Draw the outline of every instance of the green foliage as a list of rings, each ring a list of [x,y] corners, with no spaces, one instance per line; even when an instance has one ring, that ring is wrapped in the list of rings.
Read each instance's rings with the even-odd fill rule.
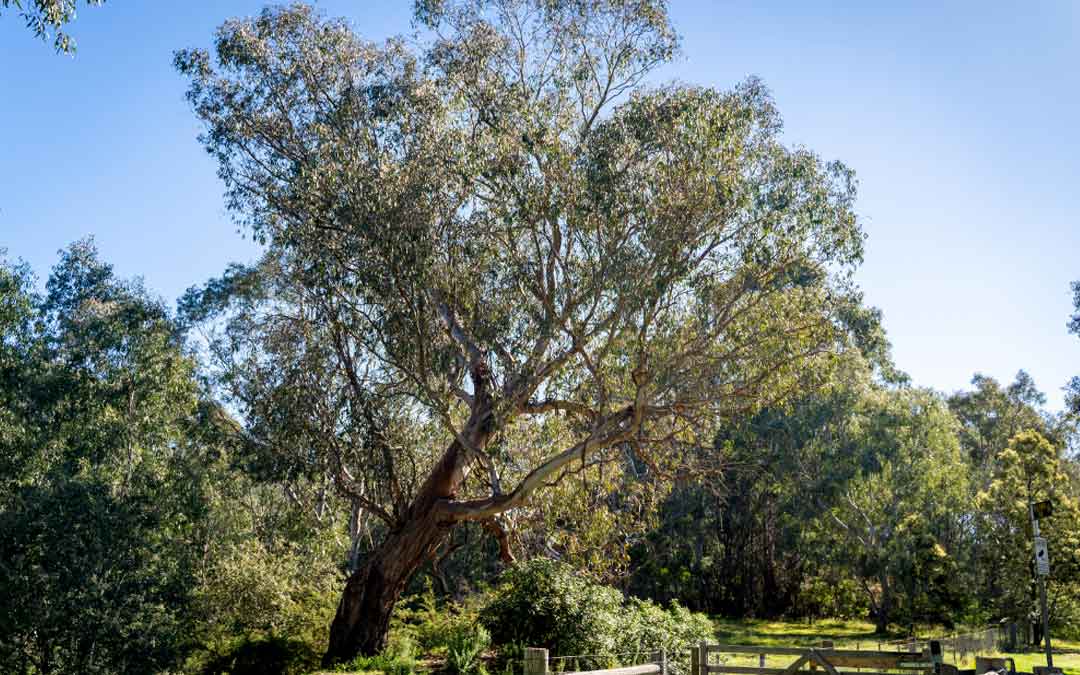
[[[55,50],[59,53],[75,53],[75,43],[63,30],[68,23],[75,19],[78,0],[0,0],[0,9],[6,9],[14,6],[20,17],[36,37],[45,40],[52,39]],[[103,5],[105,0],[86,0],[86,6]]]
[[[693,612],[674,602],[666,609],[648,600],[630,598],[621,611],[615,639],[615,652],[624,663],[632,663],[651,659],[657,651],[664,650],[669,662],[669,671],[675,675],[690,675],[689,651],[703,640],[713,638],[713,626],[709,618],[703,614]]]
[[[335,669],[340,672],[380,673],[384,675],[413,675],[416,671],[416,662],[408,657],[397,655],[380,654],[373,656],[359,656],[348,662],[340,664]]]
[[[486,675],[487,671],[481,659],[491,645],[491,635],[482,625],[474,624],[460,625],[450,634],[446,644],[447,656],[446,667],[448,672],[454,675]]]
[[[387,654],[411,656],[414,647],[422,653],[445,656],[450,644],[455,641],[467,640],[470,632],[475,632],[479,619],[477,602],[482,601],[482,596],[476,596],[463,603],[447,603],[440,605],[429,583],[424,592],[420,595],[404,599],[394,610]]]
[[[4,550],[0,589],[7,610],[0,639],[4,671],[126,672],[165,669],[179,662],[191,644],[189,608],[207,509],[206,447],[197,423],[197,387],[192,360],[183,353],[168,312],[136,282],[119,281],[88,240],[67,248],[47,281],[44,297],[30,293],[27,275],[17,266],[0,266],[0,376],[4,406],[0,418],[0,450],[5,470],[0,481],[0,525]]]
[[[1037,408],[1045,402],[1045,396],[1039,392],[1030,376],[1025,371],[1018,371],[1015,381],[1004,387],[995,379],[977,373],[972,380],[973,390],[965,392],[959,392],[950,397],[948,403],[960,423],[959,439],[964,449],[969,455],[981,486],[991,471],[994,460],[1004,450],[1013,436],[1025,429],[1034,429],[1047,436],[1054,435],[1047,420]]]
[[[965,467],[957,437],[956,422],[941,399],[926,390],[872,391],[861,403],[846,432],[853,451],[852,477],[843,487],[833,507],[817,522],[834,564],[841,565],[863,585],[879,631],[884,632],[893,620],[909,625],[926,620],[950,624],[964,608],[963,598],[957,591],[964,586],[955,557],[965,554],[964,522],[971,507]]]
[[[333,560],[285,541],[279,541],[269,547],[263,542],[244,538],[232,545],[216,545],[211,559],[199,570],[193,596],[193,610],[198,621],[197,628],[200,642],[213,653],[241,637],[256,640],[262,638],[286,638],[316,650],[326,643],[328,627],[334,613],[340,577]]]
[[[488,630],[479,623],[475,597],[465,604],[449,603],[440,606],[429,584],[424,593],[416,597],[403,599],[395,609],[387,647],[382,656],[404,662],[412,662],[415,649],[426,655],[445,658],[445,670],[454,675],[487,675],[483,659],[492,642]]]
[[[1037,616],[1034,571],[1030,556],[1031,542],[1029,503],[1050,500],[1054,505],[1054,516],[1040,521],[1041,534],[1050,542],[1052,571],[1048,585],[1051,597],[1070,598],[1080,586],[1080,505],[1075,485],[1066,472],[1067,462],[1061,455],[1061,449],[1035,430],[1027,430],[1012,436],[1007,447],[997,455],[991,481],[976,497],[979,517],[977,523],[988,553],[997,552],[994,583],[998,592],[991,598],[990,606],[998,616],[1020,621]],[[1066,601],[1052,604],[1055,613],[1064,612],[1060,619],[1065,625],[1076,625],[1080,617],[1067,615],[1076,604]],[[1004,552],[1018,552],[1013,555],[1000,555]]]
[[[857,581],[836,570],[826,570],[825,574],[812,576],[803,580],[799,595],[799,600],[794,615],[816,619],[825,618],[848,619],[861,618],[867,616],[869,609],[869,600]]]
[[[711,636],[711,622],[703,615],[694,613],[675,603],[667,610],[647,600],[625,598],[615,589],[597,584],[569,566],[549,559],[535,559],[508,570],[480,615],[481,622],[490,630],[493,643],[504,650],[503,657],[520,658],[521,647],[547,647],[553,656],[587,655],[613,662],[650,657],[663,648],[671,655],[673,672],[683,673],[688,666],[680,657],[693,645]]]
[[[623,606],[623,596],[617,590],[596,584],[572,568],[550,559],[535,559],[511,568],[505,573],[487,605],[481,610],[480,621],[490,632],[494,645],[517,645],[548,648],[553,655],[598,654],[615,654],[615,637],[618,625],[618,616]]]
[[[144,498],[118,498],[107,485],[93,479],[59,479],[43,487],[29,486],[18,489],[0,512],[0,615],[0,669],[4,672],[70,672],[89,673],[154,672],[171,668],[178,661],[188,630],[187,615],[190,560],[182,545],[183,535],[156,504]]]

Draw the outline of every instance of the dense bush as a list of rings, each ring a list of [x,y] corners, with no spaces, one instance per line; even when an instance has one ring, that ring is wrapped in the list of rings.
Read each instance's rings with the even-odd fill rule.
[[[425,592],[400,602],[393,617],[385,655],[399,660],[412,659],[416,650],[427,656],[444,659],[444,670],[453,675],[485,675],[484,657],[491,645],[491,636],[485,627],[479,623],[476,601],[483,596],[472,596],[472,600],[464,603],[447,603],[440,606],[430,585]]]
[[[403,599],[397,605],[392,619],[387,651],[394,654],[409,653],[415,648],[421,653],[443,656],[453,637],[476,626],[478,622],[478,607],[475,601],[481,596],[473,596],[472,601],[440,604],[429,582],[423,593]]]
[[[675,602],[666,609],[650,601],[632,598],[625,605],[616,636],[616,654],[625,655],[623,659],[632,658],[639,661],[648,654],[662,649],[667,653],[670,674],[681,675],[689,672],[689,651],[694,645],[714,636],[712,623],[706,615],[693,612]]]
[[[545,647],[554,655],[607,654],[615,652],[619,614],[623,606],[623,597],[619,591],[590,582],[584,575],[564,564],[546,559],[536,559],[512,568],[505,573],[490,600],[480,612],[481,623],[489,630],[494,644]]]
[[[634,599],[625,600],[618,590],[591,582],[575,569],[561,563],[545,559],[537,559],[513,568],[506,573],[487,604],[480,612],[480,619],[504,657],[515,658],[523,647],[546,647],[553,656],[588,655],[599,657],[610,656],[610,661],[627,662],[646,659],[654,652],[664,649],[671,657],[673,673],[685,672],[684,654],[696,643],[711,636],[711,623],[705,615],[693,613],[675,603],[667,610],[649,601]]]
[[[159,672],[174,665],[187,637],[185,617],[191,584],[183,548],[174,541],[160,510],[144,499],[118,499],[106,485],[94,480],[59,480],[50,486],[21,488],[0,511],[0,672],[65,673]]]
[[[331,558],[279,541],[268,547],[264,542],[247,539],[215,549],[212,560],[199,572],[194,604],[200,641],[212,648],[240,637],[283,636],[309,643],[315,650],[324,647],[339,590],[340,578]]]
[[[869,611],[869,607],[865,592],[854,580],[835,576],[814,576],[804,580],[799,593],[799,600],[794,613],[799,616],[807,617],[812,619],[827,618],[852,619],[866,617]]]
[[[252,534],[237,530],[228,540],[212,542],[197,572],[192,605],[192,635],[197,646],[187,658],[185,670],[191,672],[243,672],[244,664],[258,655],[267,660],[269,672],[289,673],[311,662],[311,654],[321,654],[325,646],[339,588],[340,573],[331,554],[321,550],[314,535],[301,542],[290,542],[280,538],[259,541]]]

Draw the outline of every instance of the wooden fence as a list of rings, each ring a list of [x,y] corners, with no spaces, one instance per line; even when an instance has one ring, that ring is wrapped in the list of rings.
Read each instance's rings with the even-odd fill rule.
[[[900,651],[835,649],[829,642],[818,648],[775,647],[711,644],[703,642],[691,652],[691,675],[812,675],[820,670],[819,675],[958,675],[956,667],[942,662],[941,644],[934,642],[929,643],[923,652]],[[651,654],[649,663],[600,670],[568,671],[558,668],[553,671],[565,675],[668,675],[668,656],[662,651]],[[524,675],[553,675],[548,649],[527,648],[524,655]],[[729,664],[728,661],[745,661],[757,656],[757,665]],[[766,666],[768,657],[785,661],[782,665]]]
[[[794,675],[805,668],[812,672],[819,669],[830,675],[957,675],[955,666],[943,663],[940,645],[932,642],[922,653],[899,651],[834,649],[830,644],[817,648],[747,646],[703,643],[692,653],[692,675]],[[750,658],[758,656],[758,665],[730,665],[728,661]],[[781,657],[785,663],[778,666],[766,667],[767,657]],[[709,659],[713,655],[718,655],[718,659]]]
[[[599,670],[579,671],[558,671],[565,675],[668,675],[668,664],[665,651],[661,650],[650,655],[650,661],[643,664]],[[524,675],[551,675],[552,673],[548,650],[543,648],[525,648],[524,653]]]

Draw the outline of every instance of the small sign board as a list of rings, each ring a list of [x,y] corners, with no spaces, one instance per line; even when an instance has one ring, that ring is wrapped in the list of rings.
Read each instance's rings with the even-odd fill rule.
[[[1043,500],[1032,505],[1033,512],[1036,519],[1041,519],[1050,517],[1053,513],[1053,506],[1052,502],[1048,500]]]
[[[1049,561],[1047,545],[1047,540],[1043,537],[1036,537],[1034,540],[1035,555],[1036,571],[1039,576],[1049,576]]]

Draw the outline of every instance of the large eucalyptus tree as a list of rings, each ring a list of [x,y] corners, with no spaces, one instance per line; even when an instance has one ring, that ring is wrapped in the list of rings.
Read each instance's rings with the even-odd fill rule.
[[[841,314],[850,307],[850,272],[861,256],[862,234],[853,211],[854,183],[849,169],[779,143],[780,119],[764,86],[751,79],[730,92],[680,85],[646,88],[645,78],[678,51],[663,0],[429,0],[416,3],[422,38],[374,44],[358,39],[343,21],[325,20],[301,4],[222,25],[213,55],[197,50],[178,53],[176,65],[190,80],[189,98],[207,129],[202,141],[219,162],[230,208],[266,252],[256,266],[236,267],[183,301],[191,320],[206,320],[221,381],[243,419],[251,445],[278,470],[326,474],[355,508],[354,519],[379,521],[379,542],[358,561],[347,582],[331,633],[327,663],[382,647],[393,605],[408,581],[462,522],[482,522],[496,534],[533,493],[583,466],[621,455],[658,477],[684,469],[691,448],[710,443],[715,422],[784,395],[800,383],[807,360],[834,352],[842,338]]]

